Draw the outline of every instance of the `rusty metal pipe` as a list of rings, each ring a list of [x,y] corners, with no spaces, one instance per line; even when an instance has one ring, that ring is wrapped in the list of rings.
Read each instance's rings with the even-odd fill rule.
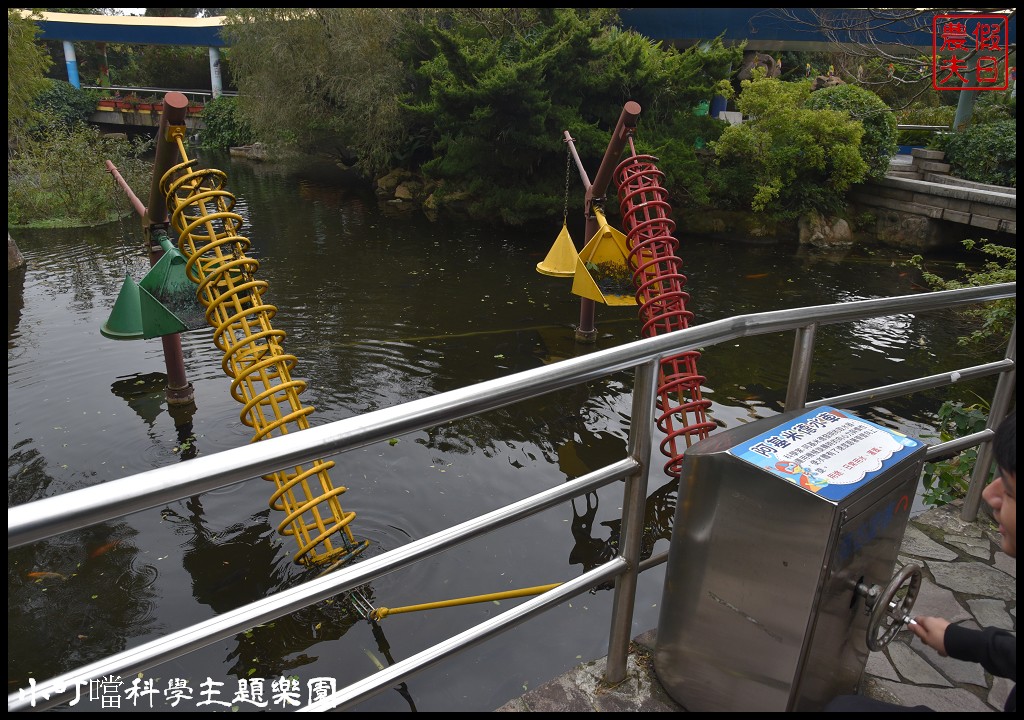
[[[568,132],[565,135],[585,186],[586,239],[592,238],[600,228],[592,208],[595,200],[603,200],[622,152],[635,127],[641,111],[640,105],[634,101],[627,101],[624,106],[593,183],[589,182]],[[582,297],[580,305],[580,320],[575,333],[575,339],[580,342],[595,343],[597,336],[595,320],[596,302]]]
[[[167,205],[160,188],[160,179],[178,162],[176,142],[168,135],[169,126],[184,126],[189,102],[184,93],[174,91],[164,94],[164,107],[156,139],[156,152],[151,182],[148,206],[144,223],[144,229],[149,247],[151,267],[164,255],[163,248],[153,238],[152,229],[154,225],[165,225],[168,220]],[[194,388],[187,379],[182,352],[180,334],[161,335],[168,380],[165,396],[169,405],[187,405],[194,403]]]
[[[139,217],[144,218],[146,214],[146,209],[142,202],[136,195],[116,167],[110,160],[106,160],[105,163],[109,172],[110,172],[118,184],[125,193]]]
[[[603,198],[611,181],[614,170],[618,164],[621,153],[634,129],[641,110],[640,105],[634,101],[627,101],[624,106],[593,183],[587,190],[586,198],[588,209],[595,197]]]
[[[162,224],[168,221],[166,202],[160,188],[160,181],[163,176],[177,161],[177,146],[173,139],[168,136],[168,128],[173,125],[185,125],[188,104],[188,99],[182,92],[166,92],[164,99],[164,108],[156,138],[156,151],[148,204],[148,216],[150,224]]]
[[[564,137],[578,170],[581,180],[583,183],[585,191],[589,191],[591,184],[590,180],[579,156],[574,144],[574,140],[568,131],[564,131]]]

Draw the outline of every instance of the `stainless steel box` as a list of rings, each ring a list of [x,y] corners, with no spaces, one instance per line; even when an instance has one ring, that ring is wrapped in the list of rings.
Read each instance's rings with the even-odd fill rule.
[[[688,449],[683,462],[656,644],[654,670],[668,693],[689,711],[807,711],[820,709],[833,696],[856,691],[867,659],[868,607],[857,586],[887,585],[892,577],[924,461],[925,444],[862,419],[848,411],[823,407],[788,413],[718,433]]]

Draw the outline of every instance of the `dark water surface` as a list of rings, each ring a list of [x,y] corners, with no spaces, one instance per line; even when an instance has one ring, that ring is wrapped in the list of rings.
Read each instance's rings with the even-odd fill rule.
[[[274,167],[200,153],[200,166],[224,168],[269,291],[264,299],[278,308],[273,327],[287,331],[284,348],[299,359],[293,376],[309,382],[302,402],[316,408],[310,423],[318,425],[634,340],[640,332],[635,307],[598,307],[596,345],[574,342],[580,304],[569,280],[540,275],[535,268],[557,236],[561,218],[540,229],[505,229],[441,222],[387,209],[331,166]],[[184,357],[197,402],[191,412],[168,408],[163,392],[166,370],[159,340],[113,341],[100,335],[127,272],[138,282],[148,270],[136,221],[89,229],[13,232],[28,267],[9,273],[8,384],[8,505],[12,506],[243,445],[251,441],[208,328],[181,335]],[[277,533],[269,482],[254,480],[9,551],[9,692],[194,624],[297,583],[304,575],[291,559],[295,543]],[[613,378],[335,457],[332,480],[347,487],[341,506],[356,513],[352,532],[370,541],[366,556],[377,555],[623,458],[629,419],[629,377]],[[231,700],[241,681],[264,679],[264,702],[281,676],[297,679],[303,705],[317,677],[345,686],[511,607],[514,599],[385,617],[378,632],[337,602],[313,607],[145,672],[158,694],[140,696],[138,706],[169,711],[230,710],[220,705],[199,706],[207,679],[224,684],[215,700]],[[564,581],[610,557],[617,534],[622,491],[614,487],[383,578],[367,591],[375,605],[393,608]],[[920,292],[921,276],[904,265],[906,253],[857,250],[823,255],[783,244],[729,244],[679,235],[695,324],[745,313]],[[606,655],[612,592],[597,590],[453,658],[358,706],[363,711],[488,711],[582,662]],[[820,329],[809,397],[817,398],[983,362],[957,354],[954,339],[963,329],[947,316],[904,315]],[[782,408],[794,336],[788,332],[707,348],[699,363],[713,419],[723,428],[777,414]],[[948,390],[857,410],[877,422],[934,443],[931,422]],[[665,459],[655,450],[646,538],[651,552],[667,550],[676,486],[660,469]],[[640,576],[633,634],[656,626],[664,576],[661,566]],[[165,690],[177,678],[189,682],[194,696],[173,707]],[[73,711],[102,709],[86,690]],[[963,388],[989,398],[993,385],[977,380]],[[136,678],[121,678],[121,708],[132,709],[125,691]],[[930,263],[933,270],[953,267],[949,258]],[[257,704],[235,701],[237,711],[257,710]]]

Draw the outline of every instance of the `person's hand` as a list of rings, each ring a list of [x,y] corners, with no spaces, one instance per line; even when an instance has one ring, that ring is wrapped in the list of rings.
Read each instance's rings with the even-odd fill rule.
[[[928,646],[936,650],[940,655],[946,658],[947,654],[944,643],[944,636],[947,628],[951,623],[946,619],[927,616],[919,616],[914,618],[914,622],[908,625],[909,629]]]

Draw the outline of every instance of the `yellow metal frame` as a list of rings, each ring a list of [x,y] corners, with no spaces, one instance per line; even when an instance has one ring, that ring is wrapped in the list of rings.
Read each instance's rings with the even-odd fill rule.
[[[305,388],[304,381],[292,379],[290,374],[298,358],[284,352],[281,343],[286,333],[270,325],[277,308],[261,301],[269,285],[255,277],[260,262],[245,255],[251,242],[240,234],[243,218],[233,211],[235,197],[225,189],[227,174],[215,169],[194,169],[195,160],[189,160],[184,142],[185,127],[172,125],[168,134],[176,142],[183,162],[170,169],[160,180],[160,187],[167,199],[171,225],[178,234],[178,249],[187,259],[186,274],[198,286],[197,293],[218,348],[225,354],[221,366],[231,379],[231,395],[242,404],[241,421],[255,430],[253,441],[308,429],[307,417],[315,409],[301,404],[298,396]],[[276,485],[269,507],[286,515],[277,528],[281,534],[294,536],[299,546],[293,560],[304,565],[348,562],[370,545],[368,539],[356,543],[349,526],[356,513],[343,511],[338,498],[347,488],[333,485],[328,472],[336,463],[317,459],[307,467],[298,465],[265,477]]]

